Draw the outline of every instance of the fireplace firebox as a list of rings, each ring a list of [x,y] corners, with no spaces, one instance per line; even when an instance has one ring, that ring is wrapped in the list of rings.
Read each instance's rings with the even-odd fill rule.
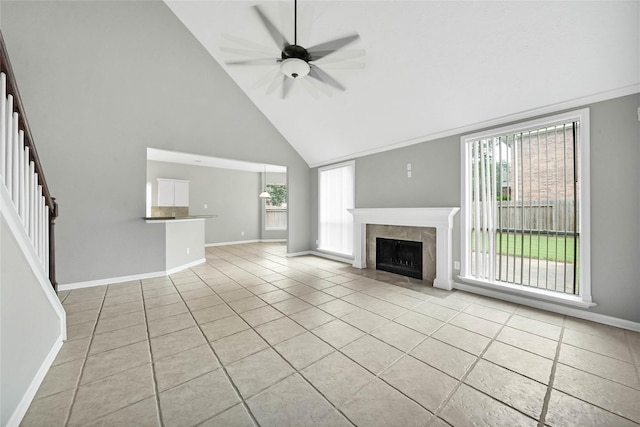
[[[422,242],[389,239],[385,238],[376,238],[376,269],[398,274],[422,280],[423,276],[422,262],[423,258],[422,253]]]

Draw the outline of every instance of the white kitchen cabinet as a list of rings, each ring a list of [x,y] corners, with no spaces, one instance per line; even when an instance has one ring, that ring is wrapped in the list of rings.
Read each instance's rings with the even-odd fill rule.
[[[163,178],[158,178],[158,206],[189,206],[189,181]]]

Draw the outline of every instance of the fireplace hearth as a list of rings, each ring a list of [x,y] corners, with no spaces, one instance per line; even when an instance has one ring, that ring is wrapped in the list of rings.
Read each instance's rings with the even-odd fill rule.
[[[423,279],[423,265],[422,242],[411,241],[382,238],[378,237],[376,240],[376,269],[406,276],[421,280]]]

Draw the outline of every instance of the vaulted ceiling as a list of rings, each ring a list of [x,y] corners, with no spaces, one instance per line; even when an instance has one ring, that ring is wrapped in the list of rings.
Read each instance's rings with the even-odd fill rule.
[[[287,39],[293,40],[293,2],[263,1],[165,0],[168,6],[306,161],[311,167],[481,128],[486,126],[640,91],[640,1],[474,2],[434,1],[298,1],[298,44],[308,47],[356,32],[361,38],[346,48],[350,51],[365,50],[365,57],[346,61],[319,61],[323,69],[345,87],[344,91],[296,80],[285,99],[279,86],[271,86],[272,78],[282,79],[277,61],[281,52],[252,7],[257,4]],[[263,65],[239,66],[225,63],[254,57],[275,59]]]

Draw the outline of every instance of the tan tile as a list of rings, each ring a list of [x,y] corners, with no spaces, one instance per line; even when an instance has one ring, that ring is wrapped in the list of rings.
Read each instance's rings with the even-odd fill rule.
[[[536,419],[540,416],[545,395],[547,388],[546,386],[485,360],[479,360],[465,380],[466,383],[477,389],[510,406]]]
[[[409,310],[405,308],[399,306],[385,301],[379,301],[368,306],[368,310],[388,319],[394,319],[404,314],[409,312]]]
[[[163,296],[167,296],[171,295],[174,296],[178,296],[178,292],[176,288],[169,282],[167,286],[152,288],[147,288],[149,289],[143,287],[143,295],[145,302],[152,298]]]
[[[600,323],[593,322],[573,317],[567,316],[565,320],[565,328],[585,334],[598,336],[606,338],[616,338],[620,339],[624,338],[624,330],[622,329]]]
[[[286,426],[313,427],[322,425],[327,426],[350,426],[348,422],[311,387],[297,375],[293,375],[271,387],[266,391],[248,400],[248,404],[251,410],[259,424],[266,427],[271,426],[275,427]]]
[[[147,340],[147,332],[145,324],[140,324],[129,327],[94,335],[89,352],[89,354],[94,354],[142,341]]]
[[[259,298],[255,296],[251,296],[246,298],[235,300],[228,303],[230,307],[238,313],[242,313],[251,310],[261,307],[263,307],[267,304]]]
[[[336,319],[312,330],[313,333],[334,347],[339,349],[359,338],[363,336],[364,332],[340,320]]]
[[[271,305],[281,312],[286,315],[290,315],[300,311],[302,311],[312,307],[312,305],[298,298],[294,297]]]
[[[559,363],[556,368],[556,373],[554,383],[555,388],[580,399],[596,405],[609,411],[634,421],[640,423],[640,391],[599,377]]]
[[[510,319],[507,323],[508,326],[527,332],[545,337],[546,338],[558,341],[559,339],[562,327],[537,320],[515,315]]]
[[[107,376],[141,365],[147,364],[151,362],[148,343],[144,341],[93,355],[88,357],[82,375],[80,384],[84,384],[95,381]]]
[[[366,385],[344,404],[339,408],[353,423],[360,426],[379,427],[400,426],[407,427],[418,426],[423,427],[431,416],[429,412],[379,379],[375,379]]]
[[[301,373],[306,378],[325,396],[335,405],[340,405],[343,403],[362,387],[375,378],[375,376],[339,352],[335,352],[304,369]]]
[[[306,302],[313,305],[319,305],[330,301],[335,299],[335,297],[321,291],[315,291],[308,294],[301,295],[299,298]]]
[[[52,366],[47,373],[38,390],[36,397],[39,399],[65,390],[74,389],[77,385],[81,370],[84,364],[83,358],[72,361]]]
[[[163,391],[176,386],[218,368],[219,364],[208,345],[202,345],[177,353],[165,358],[155,360],[154,366],[158,390]]]
[[[137,311],[112,317],[102,318],[99,319],[96,327],[95,332],[97,334],[125,328],[138,324],[145,324],[145,317],[143,311]]]
[[[403,353],[387,344],[368,335],[365,336],[344,347],[341,351],[347,356],[373,373],[377,375],[399,359]]]
[[[549,405],[545,420],[548,426],[568,427],[603,426],[628,427],[637,427],[638,424],[632,422],[619,416],[583,401],[570,396],[556,390],[552,390],[549,402]]]
[[[224,292],[219,292],[218,294],[224,301],[228,302],[253,296],[253,294],[247,290],[243,288],[239,289]]]
[[[371,332],[370,334],[402,351],[408,351],[424,340],[426,336],[418,332],[394,322],[389,322]]]
[[[72,389],[45,397],[33,400],[20,424],[21,427],[64,426],[68,412],[74,397],[75,390]]]
[[[275,345],[305,331],[306,330],[287,317],[282,317],[282,318],[263,324],[254,329],[270,344]]]
[[[458,383],[458,381],[424,363],[409,356],[405,356],[379,376],[385,381],[426,408],[433,412],[437,410]]]
[[[112,296],[108,292],[104,299],[103,307],[109,307],[117,305],[137,303],[142,304],[142,295],[140,291],[133,293],[129,293],[118,295]]]
[[[433,337],[448,344],[459,348],[471,354],[478,355],[485,349],[490,340],[490,339],[484,336],[450,324],[446,324],[432,335]]]
[[[208,297],[216,296],[214,292],[208,287],[202,287],[204,288],[190,290],[186,291],[180,291],[182,298],[186,301]]]
[[[449,321],[450,324],[454,325],[487,337],[492,338],[499,332],[502,327],[501,324],[493,322],[464,313],[460,313]]]
[[[182,298],[176,293],[171,293],[173,294],[157,296],[147,298],[145,295],[145,307],[149,308],[154,307],[182,302]]]
[[[197,310],[192,312],[192,314],[195,319],[197,323],[201,325],[207,323],[227,317],[235,315],[235,313],[227,305],[221,304]]]
[[[564,324],[564,320],[565,316],[560,314],[547,311],[524,306],[519,306],[514,313],[520,316],[529,318],[544,322],[553,324],[557,326],[561,326]]]
[[[279,290],[279,288],[268,283],[263,283],[254,286],[248,287],[247,288],[250,292],[256,295],[259,295],[264,294],[270,292]]]
[[[227,367],[227,371],[240,392],[245,399],[252,396],[293,373],[293,369],[272,349],[266,349],[258,353],[249,356]]]
[[[306,310],[299,312],[293,314],[289,317],[299,324],[306,328],[310,330],[329,322],[330,321],[335,320],[335,317],[317,308],[313,307]]]
[[[295,368],[300,370],[335,350],[331,347],[309,332],[307,332],[291,338],[275,346],[275,350]]]
[[[511,312],[509,312],[479,304],[471,304],[463,310],[465,313],[490,321],[501,324],[504,324],[508,320],[511,315]]]
[[[198,328],[194,327],[175,332],[165,335],[153,338],[150,341],[152,353],[155,360],[169,356],[191,348],[206,344],[205,338],[204,337]]]
[[[252,310],[243,312],[240,316],[250,325],[253,327],[255,327],[273,320],[283,317],[283,314],[273,308],[269,306],[266,306],[258,308]]]
[[[443,322],[422,314],[413,312],[408,312],[394,319],[395,322],[417,331],[425,335],[429,335],[431,334],[443,325]]]
[[[249,325],[237,316],[235,315],[201,325],[202,332],[204,333],[208,341],[215,341],[221,338],[231,335],[249,328]]]
[[[286,288],[286,292],[287,292],[297,297],[299,297],[313,293],[318,291],[316,289],[306,285],[302,284],[299,284],[294,286],[288,287]]]
[[[506,426],[535,427],[538,425],[537,421],[524,415],[517,411],[463,384],[455,393],[439,414],[440,417],[453,426],[474,426],[483,427]]]
[[[355,290],[339,285],[332,284],[332,286],[323,289],[323,292],[333,296],[337,298],[340,298],[350,294],[356,292]]]
[[[389,320],[383,317],[377,315],[362,309],[358,309],[342,317],[341,320],[365,332],[370,332],[375,329],[389,322]]]
[[[443,298],[439,298],[435,297],[429,300],[429,302],[443,306],[457,311],[462,311],[473,302],[464,299],[454,298],[455,293],[449,297]]]
[[[181,302],[177,303],[151,308],[146,311],[147,321],[151,321],[180,314],[187,313],[188,311],[187,306]]]
[[[383,298],[384,301],[389,302],[407,309],[412,309],[424,302],[423,300],[399,293],[395,293],[390,295]]]
[[[190,313],[184,313],[173,316],[161,318],[150,321],[148,323],[149,336],[153,338],[154,337],[177,331],[182,329],[186,329],[195,326],[195,323]]]
[[[100,297],[94,299],[81,301],[77,301],[73,304],[64,302],[63,306],[67,315],[84,311],[93,310],[98,310],[102,307],[103,299],[104,298]]]
[[[110,414],[106,416],[93,421],[85,425],[87,427],[100,427],[123,426],[135,420],[136,427],[160,427],[160,423],[157,405],[155,397],[151,397],[141,401]]]
[[[193,311],[215,306],[224,303],[224,302],[219,296],[215,295],[207,296],[200,298],[192,299],[185,301],[189,309]]]
[[[67,341],[72,341],[77,339],[89,337],[92,335],[95,324],[95,321],[86,322],[77,324],[70,326],[67,325]]]
[[[636,373],[636,369],[633,364],[628,363],[572,346],[565,344],[561,346],[559,361],[567,365],[596,375],[634,388],[640,390],[640,382]]]
[[[316,306],[320,309],[336,317],[341,317],[357,309],[355,305],[349,303],[338,299]]]
[[[86,356],[88,347],[90,342],[90,337],[70,341],[66,341],[61,348],[53,363],[55,365],[67,362],[78,359],[82,359]]]
[[[71,326],[82,323],[91,322],[95,322],[98,317],[99,309],[97,308],[93,308],[91,309],[82,311],[72,312],[67,314],[67,325]]]
[[[144,309],[143,305],[141,301],[134,301],[115,305],[113,305],[103,307],[100,314],[100,318],[103,319],[119,316],[125,314],[137,312],[142,312]]]
[[[558,343],[555,341],[551,340],[532,334],[508,327],[504,327],[504,328],[495,339],[502,342],[542,356],[551,359],[555,358],[556,350]]]
[[[223,364],[226,365],[234,362],[268,347],[268,344],[255,332],[251,328],[212,342],[213,348]]]
[[[191,426],[206,420],[238,403],[239,399],[225,375],[219,369],[160,393],[160,405],[163,420],[165,425],[174,426]]]
[[[365,309],[369,307],[373,304],[380,302],[380,300],[378,299],[360,292],[357,292],[352,294],[347,295],[341,298],[342,300],[361,308],[365,308]]]
[[[294,296],[282,290],[276,290],[268,293],[260,294],[259,297],[267,303],[272,304],[289,299],[294,298]]]
[[[628,345],[624,336],[622,338],[614,336],[609,337],[603,336],[593,335],[575,331],[570,329],[565,329],[563,336],[563,342],[571,345],[621,360],[625,362],[633,363],[633,361]]]
[[[494,308],[511,313],[513,313],[517,309],[518,305],[513,303],[488,297],[480,296],[475,302],[475,303]]]
[[[483,358],[520,374],[545,384],[549,382],[553,361],[535,354],[510,345],[505,344],[498,341],[494,341],[487,350],[483,356]]]
[[[411,355],[424,362],[444,372],[453,377],[460,379],[467,371],[476,360],[476,356],[457,348],[432,338],[429,338],[409,353]]]
[[[423,314],[442,321],[447,322],[457,314],[458,314],[458,311],[427,301],[428,302],[423,302],[419,305],[413,308],[413,311]]]
[[[248,413],[242,404],[238,404],[199,425],[199,427],[254,427],[253,421]]]
[[[69,425],[74,426],[83,424],[130,405],[154,394],[151,365],[147,364],[133,368],[88,384],[80,386],[70,416]],[[110,396],[106,400],[105,396]]]

